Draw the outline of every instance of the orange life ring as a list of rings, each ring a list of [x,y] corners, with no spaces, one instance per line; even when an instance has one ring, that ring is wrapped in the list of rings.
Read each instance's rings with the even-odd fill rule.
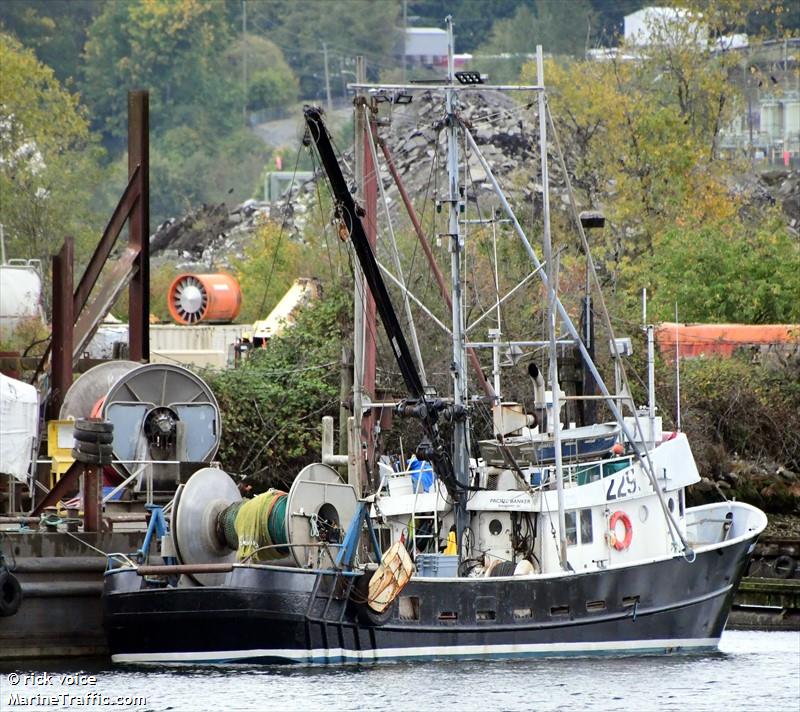
[[[609,527],[608,538],[609,544],[619,551],[623,551],[629,547],[631,543],[633,530],[630,518],[623,511],[617,511],[612,514],[609,523]],[[616,524],[621,521],[625,529],[625,534],[622,540],[618,539],[616,535]]]

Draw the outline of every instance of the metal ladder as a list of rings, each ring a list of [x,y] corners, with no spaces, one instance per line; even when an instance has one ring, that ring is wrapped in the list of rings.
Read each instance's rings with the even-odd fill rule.
[[[355,577],[343,576],[339,573],[335,574],[318,573],[309,600],[305,616],[305,625],[309,646],[312,641],[312,624],[319,624],[324,649],[340,647],[344,642],[343,624],[350,597],[355,581]],[[329,616],[330,606],[337,597],[337,591],[340,595],[342,603],[337,616]],[[317,601],[324,601],[325,605],[321,613],[317,615],[313,614]],[[322,582],[330,577],[330,591],[326,593],[320,590]],[[331,646],[328,625],[334,626],[334,635],[337,639],[336,644]],[[343,578],[347,583],[341,591],[340,582]]]
[[[422,482],[422,477],[420,473],[414,493],[414,502],[411,515],[411,525],[413,532],[414,547],[412,551],[412,558],[416,561],[417,551],[418,547],[422,551],[422,546],[417,546],[417,539],[438,541],[438,514],[435,510],[430,514],[417,514],[417,500],[420,493]],[[429,520],[432,524],[430,533],[426,534],[418,534],[419,522],[424,522]],[[434,477],[434,487],[438,487],[438,479]],[[433,553],[436,553],[436,546]]]

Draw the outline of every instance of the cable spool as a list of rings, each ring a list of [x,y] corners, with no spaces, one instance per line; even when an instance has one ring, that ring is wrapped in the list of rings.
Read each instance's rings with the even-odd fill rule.
[[[173,364],[156,364],[139,365],[121,376],[107,393],[101,409],[101,417],[115,424],[113,446],[116,459],[122,461],[153,460],[154,487],[174,490],[178,474],[178,465],[159,465],[158,461],[208,462],[217,451],[221,434],[221,421],[218,403],[210,388],[202,379],[187,369]],[[121,476],[128,477],[136,469],[136,465],[115,463],[114,467]]]
[[[353,487],[342,482],[337,472],[328,466],[316,463],[305,467],[297,476],[288,494],[277,490],[271,490],[250,500],[242,500],[237,486],[224,471],[216,468],[204,468],[193,474],[185,485],[181,485],[175,495],[170,527],[177,556],[181,564],[232,563],[236,560],[252,562],[286,559],[290,552],[299,567],[332,568],[341,543],[358,507],[358,500]],[[224,583],[226,574],[190,574],[191,578],[200,585],[219,585]]]
[[[240,504],[240,494],[237,486],[226,472],[217,468],[203,468],[193,474],[185,485],[181,485],[176,492],[171,516],[170,527],[178,561],[183,564],[233,563],[236,557],[235,550],[230,547],[227,541],[219,536],[218,516],[233,504]],[[200,585],[222,585],[227,574],[221,573],[189,574],[190,578]]]
[[[288,542],[291,546],[291,553],[300,568],[310,567],[332,568],[339,546],[355,514],[358,504],[358,499],[353,486],[343,483],[337,471],[328,466],[317,462],[305,467],[296,477],[290,489],[287,499],[286,530]]]
[[[95,418],[114,424],[111,440],[109,427],[95,437],[76,427],[74,440],[90,444],[74,448],[89,454],[107,454],[110,443],[114,462],[110,465],[125,479],[138,469],[142,474],[136,481],[135,487],[142,489],[145,471],[131,462],[148,459],[154,490],[174,492],[180,478],[180,466],[168,462],[205,463],[211,460],[216,452],[221,437],[221,419],[218,404],[210,388],[202,379],[187,369],[170,364],[140,364],[129,361],[109,361],[96,366],[80,376],[67,391],[59,415],[60,420]]]
[[[173,319],[180,324],[191,325],[203,322],[227,323],[233,321],[240,311],[242,298],[238,282],[232,277],[226,274],[187,274],[179,275],[170,285],[167,298],[168,308]]]
[[[288,497],[285,492],[272,489],[240,504],[236,509],[234,525],[238,544],[237,549],[237,561],[248,560],[254,562],[274,561],[285,557],[290,551],[284,546],[288,543],[286,529],[286,508]]]
[[[59,420],[99,417],[99,411],[95,411],[97,403],[104,398],[120,378],[142,365],[133,361],[119,360],[105,362],[93,367],[78,377],[66,392],[59,413]]]

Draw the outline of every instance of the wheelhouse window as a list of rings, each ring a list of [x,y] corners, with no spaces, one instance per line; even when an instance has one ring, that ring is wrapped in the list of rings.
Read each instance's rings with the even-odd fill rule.
[[[570,511],[565,513],[565,533],[567,545],[572,546],[577,545],[577,516],[575,511]]]
[[[588,544],[593,542],[592,511],[591,509],[580,510],[580,539],[582,544]]]
[[[593,534],[592,513],[591,509],[577,510],[569,511],[565,513],[565,531],[566,541],[568,546],[574,546],[579,543],[585,545],[593,542]]]

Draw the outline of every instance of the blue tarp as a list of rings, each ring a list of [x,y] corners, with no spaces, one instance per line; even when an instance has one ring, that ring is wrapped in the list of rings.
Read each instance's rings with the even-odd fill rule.
[[[428,492],[434,484],[434,474],[432,466],[429,462],[417,460],[415,456],[408,461],[408,469],[411,474],[414,492]],[[417,484],[421,481],[421,484]]]

